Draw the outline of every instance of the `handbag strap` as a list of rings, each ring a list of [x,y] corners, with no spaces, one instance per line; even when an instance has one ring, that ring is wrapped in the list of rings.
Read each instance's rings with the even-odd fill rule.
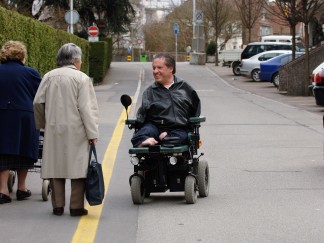
[[[96,150],[96,148],[94,144],[92,144],[94,143],[90,144],[89,159],[88,163],[90,164],[91,162],[92,153],[93,153],[96,161],[98,163],[97,155]]]

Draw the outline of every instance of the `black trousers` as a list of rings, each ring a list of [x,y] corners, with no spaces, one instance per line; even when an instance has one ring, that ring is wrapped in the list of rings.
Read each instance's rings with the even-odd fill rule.
[[[160,142],[159,135],[164,132],[167,132],[167,136],[172,137],[179,137],[181,142],[179,143],[184,144],[188,143],[188,132],[184,129],[168,129],[160,128],[157,126],[151,123],[145,123],[134,135],[131,141],[134,147],[136,147],[142,143],[142,142],[151,137]]]

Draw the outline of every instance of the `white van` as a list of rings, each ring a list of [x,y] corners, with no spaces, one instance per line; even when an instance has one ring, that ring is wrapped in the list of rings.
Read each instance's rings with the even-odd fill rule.
[[[292,36],[288,35],[271,35],[267,36],[262,36],[261,38],[261,42],[281,42],[292,43]],[[300,43],[301,42],[301,38],[298,36],[294,37],[296,38],[296,43]]]
[[[270,35],[268,36],[262,36],[261,38],[261,42],[275,42],[288,43],[292,43],[292,36],[288,35]],[[303,46],[301,37],[297,36],[295,37],[296,41],[296,49],[300,49],[297,51],[305,51],[304,46]]]

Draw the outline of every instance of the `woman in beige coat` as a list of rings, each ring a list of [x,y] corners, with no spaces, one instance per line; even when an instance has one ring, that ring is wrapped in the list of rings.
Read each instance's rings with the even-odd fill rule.
[[[82,53],[80,48],[71,42],[62,46],[58,52],[57,59],[57,68],[44,75],[34,100],[34,107],[36,127],[40,129],[45,129],[41,176],[44,179],[50,179],[53,214],[60,215],[64,214],[65,198],[65,179],[71,179],[70,216],[77,216],[87,215],[87,211],[84,206],[85,180],[88,166],[89,150],[89,143],[96,143],[98,136],[98,107],[94,89],[91,80],[87,75],[80,71]]]

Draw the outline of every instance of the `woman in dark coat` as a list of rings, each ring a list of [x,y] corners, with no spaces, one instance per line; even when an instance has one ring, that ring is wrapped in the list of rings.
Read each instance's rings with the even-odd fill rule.
[[[33,100],[41,80],[39,73],[34,69],[24,65],[27,57],[27,51],[25,46],[22,42],[14,41],[8,41],[2,47],[0,51],[0,144],[0,204],[11,202],[7,183],[9,175],[9,169],[17,170],[18,180],[17,192],[16,193],[17,200],[22,200],[31,196],[31,192],[26,188],[25,181],[27,176],[28,170],[34,167],[34,163],[38,160],[39,131],[36,130],[34,118],[33,105]]]

